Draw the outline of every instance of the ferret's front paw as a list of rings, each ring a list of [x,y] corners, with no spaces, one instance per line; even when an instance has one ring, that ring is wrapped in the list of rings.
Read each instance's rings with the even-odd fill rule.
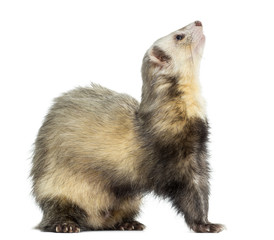
[[[143,230],[145,229],[145,225],[144,225],[141,223],[137,221],[129,221],[131,222],[126,222],[119,224],[114,228],[117,230]]]
[[[58,224],[56,225],[55,229],[57,233],[76,233],[80,232],[80,228],[77,224],[70,222],[66,223],[64,223]]]
[[[216,224],[209,223],[205,224],[193,224],[191,227],[191,228],[194,232],[201,233],[218,233],[224,230],[225,228],[225,226],[221,224]]]

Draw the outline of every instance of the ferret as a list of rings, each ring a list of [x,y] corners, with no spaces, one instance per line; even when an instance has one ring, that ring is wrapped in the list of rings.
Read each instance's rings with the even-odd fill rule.
[[[33,182],[33,194],[43,213],[43,218],[37,228],[43,231],[70,233],[93,230],[142,230],[146,227],[136,220],[144,195],[151,192],[158,196],[169,200],[178,213],[182,214],[188,227],[195,232],[219,232],[224,229],[224,225],[208,222],[209,168],[207,147],[209,128],[205,110],[205,104],[200,92],[199,75],[200,62],[203,52],[205,38],[201,21],[196,21],[156,41],[145,54],[142,65],[142,94],[140,103],[129,95],[115,92],[96,84],[86,88],[79,87],[56,98],[41,127],[35,141],[31,174]]]

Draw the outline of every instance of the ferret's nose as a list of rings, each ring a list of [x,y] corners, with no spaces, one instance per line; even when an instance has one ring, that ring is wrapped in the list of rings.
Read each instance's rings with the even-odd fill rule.
[[[194,24],[195,22],[195,26],[202,26],[202,23],[199,21],[195,21]]]

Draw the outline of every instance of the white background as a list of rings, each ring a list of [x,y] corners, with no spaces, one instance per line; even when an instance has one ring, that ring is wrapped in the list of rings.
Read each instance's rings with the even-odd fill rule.
[[[274,118],[273,108],[274,100],[273,90],[274,72],[273,62],[274,50],[274,22],[272,1],[197,1],[193,0],[185,1],[139,1],[68,1],[49,0],[45,1],[27,1],[0,0],[0,103],[1,177],[0,218],[1,234],[7,234],[6,239],[21,237],[25,239],[132,239],[154,239],[158,237],[177,239],[234,239],[240,236],[244,238],[270,236],[273,231],[273,186],[274,158],[273,154]],[[78,86],[88,86],[92,81],[120,92],[125,92],[140,100],[141,90],[140,68],[143,55],[152,43],[159,38],[196,20],[202,20],[207,41],[201,67],[201,80],[212,132],[210,145],[212,173],[210,207],[209,217],[211,221],[225,223],[228,230],[220,234],[212,235],[190,233],[182,217],[175,214],[169,203],[149,196],[144,201],[143,212],[138,219],[148,226],[144,232],[91,232],[67,235],[44,233],[31,229],[41,220],[41,213],[30,195],[31,184],[28,178],[31,162],[31,148],[38,130],[53,98],[63,92]]]

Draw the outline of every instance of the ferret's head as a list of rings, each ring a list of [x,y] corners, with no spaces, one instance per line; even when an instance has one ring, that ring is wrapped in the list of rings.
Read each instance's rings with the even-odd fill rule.
[[[203,33],[203,29],[201,21],[196,21],[156,41],[147,52],[144,58],[143,63],[142,69],[143,79],[152,78],[156,77],[160,75],[173,75],[179,76],[187,74],[192,74],[199,70],[200,61],[202,56],[205,41],[205,37]]]

